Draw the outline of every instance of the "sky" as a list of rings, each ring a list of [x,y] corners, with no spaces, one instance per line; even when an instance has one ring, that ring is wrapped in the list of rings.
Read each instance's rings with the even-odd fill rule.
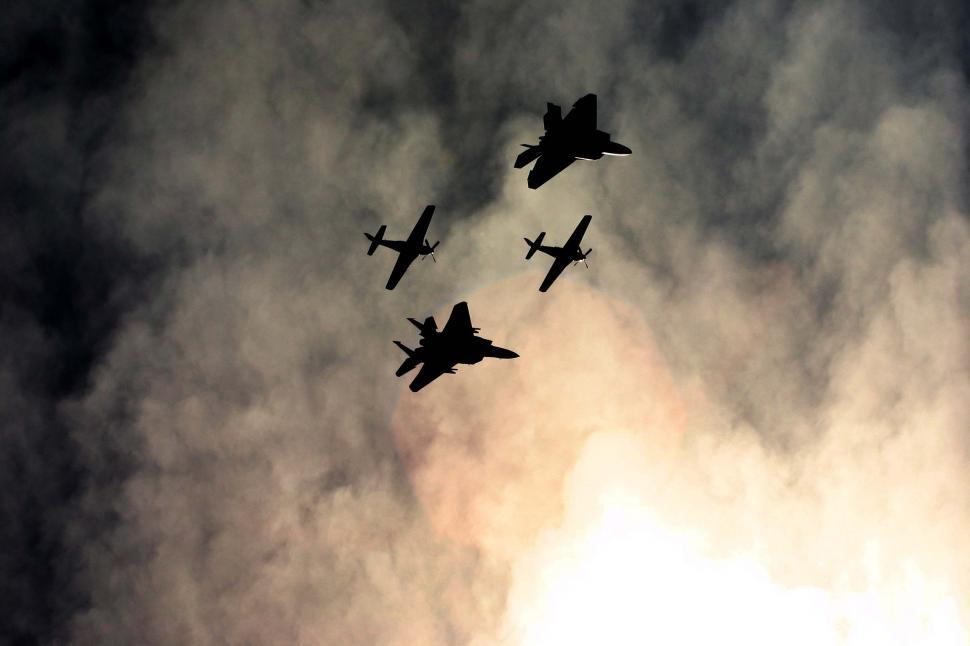
[[[24,644],[646,644],[970,644],[970,142],[970,9],[965,2],[777,1],[696,2],[298,1],[131,3],[15,1],[0,23],[0,339],[0,642]],[[599,97],[599,125],[634,154],[575,164],[536,191],[512,164],[522,144],[536,141],[548,101],[567,107],[590,91]],[[446,316],[463,299],[482,334],[521,357],[466,366],[414,394],[393,373],[418,334],[405,317]],[[389,238],[403,238],[426,204],[438,205],[429,233],[438,263],[416,262],[393,293],[382,289],[394,260],[385,248],[369,258],[363,233],[386,223]],[[536,292],[549,259],[525,260],[525,237],[561,243],[589,212],[590,268],[569,268],[546,295]]]

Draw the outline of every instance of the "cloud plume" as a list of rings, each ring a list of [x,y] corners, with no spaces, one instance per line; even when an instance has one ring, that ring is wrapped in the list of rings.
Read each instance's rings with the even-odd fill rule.
[[[875,3],[740,1],[700,3],[469,2],[210,2],[148,10],[137,61],[112,92],[119,114],[89,147],[81,239],[102,241],[78,269],[121,276],[100,306],[96,280],[80,285],[79,309],[112,321],[71,342],[91,350],[85,363],[59,352],[44,326],[6,309],[0,327],[17,353],[3,363],[4,409],[24,423],[3,435],[9,445],[47,418],[55,420],[71,485],[44,525],[72,596],[59,603],[57,637],[69,643],[525,644],[548,643],[709,643],[710,633],[729,643],[968,643],[970,634],[970,505],[967,476],[970,405],[970,230],[967,195],[967,36],[970,17],[959,2],[881,10]],[[464,299],[483,335],[520,353],[517,360],[467,366],[414,395],[392,374],[401,358],[390,340],[413,341],[407,316],[445,315]],[[634,154],[574,165],[535,192],[511,166],[518,144],[536,139],[546,101],[567,105],[588,91],[599,94],[599,123]],[[391,254],[366,255],[362,232],[387,223],[389,237],[402,238],[427,203],[438,204],[429,238],[442,240],[437,263],[415,263],[395,292],[384,291]],[[522,238],[544,230],[553,245],[565,239],[583,213],[590,213],[591,269],[571,267],[548,294],[538,294],[543,259],[526,260]],[[35,388],[23,375],[46,360],[84,373],[63,389]],[[9,545],[25,545],[13,493],[4,500]],[[18,635],[49,636],[42,619],[23,611]],[[23,102],[18,119],[58,119]],[[45,464],[38,445],[26,442],[16,455]],[[46,157],[28,150],[20,154],[41,169]],[[43,473],[68,480],[55,459]],[[7,266],[25,267],[12,244]]]

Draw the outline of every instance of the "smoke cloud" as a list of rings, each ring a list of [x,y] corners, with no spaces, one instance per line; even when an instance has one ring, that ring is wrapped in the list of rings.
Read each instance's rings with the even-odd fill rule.
[[[54,629],[24,610],[16,633],[77,643],[516,644],[563,643],[661,643],[962,644],[970,642],[970,427],[970,222],[967,217],[968,13],[961,3],[885,8],[872,3],[740,1],[729,3],[466,2],[210,2],[156,7],[147,13],[137,62],[115,90],[120,112],[92,151],[82,239],[107,241],[77,266],[80,310],[112,314],[81,365],[59,353],[44,327],[5,311],[0,327],[16,353],[3,364],[4,410],[24,423],[3,436],[9,445],[51,415],[66,442],[36,481],[68,482],[66,500],[42,519],[65,592]],[[547,100],[567,106],[588,91],[599,94],[599,124],[634,155],[575,164],[535,192],[511,165],[518,144],[536,139]],[[521,354],[515,361],[483,361],[413,394],[392,373],[403,358],[390,341],[414,342],[407,316],[444,318],[463,299],[484,336]],[[438,204],[429,239],[442,239],[437,264],[415,263],[394,292],[383,291],[392,254],[366,255],[362,232],[387,223],[389,238],[402,238],[428,203]],[[561,244],[584,213],[590,213],[591,269],[570,267],[547,295],[535,291],[547,266],[539,255],[526,262],[523,235]],[[51,357],[85,374],[61,390],[34,388],[22,378]],[[4,502],[10,546],[27,543],[14,489]],[[85,271],[122,276],[110,291],[84,281]],[[26,442],[16,455],[45,465],[41,446]],[[12,573],[35,557],[0,556]],[[47,118],[23,103],[23,118]],[[10,585],[42,585],[19,575]],[[40,169],[44,155],[22,154]]]

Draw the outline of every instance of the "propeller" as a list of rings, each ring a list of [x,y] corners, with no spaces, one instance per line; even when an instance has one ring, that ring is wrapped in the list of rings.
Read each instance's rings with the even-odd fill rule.
[[[440,240],[433,245],[429,243],[428,239],[425,239],[425,244],[430,250],[429,252],[434,262],[436,263],[436,259],[434,253],[435,248],[440,244]]]
[[[578,262],[582,261],[588,270],[589,266],[587,262],[586,259],[593,249],[591,247],[587,252],[583,253],[581,248],[579,248],[579,258],[572,263],[574,267]]]

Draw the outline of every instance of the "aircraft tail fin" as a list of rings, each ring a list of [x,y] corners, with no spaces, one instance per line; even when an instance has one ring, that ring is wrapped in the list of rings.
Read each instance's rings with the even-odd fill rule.
[[[364,234],[371,243],[367,253],[369,255],[373,255],[380,244],[383,240],[383,236],[386,230],[386,225],[381,225],[378,230],[375,237],[368,233]]]
[[[437,324],[433,316],[429,316],[422,322],[410,317],[407,320],[413,324],[414,326],[418,328],[422,336],[427,336],[432,333],[437,331]]]
[[[538,249],[542,242],[544,238],[545,233],[543,230],[537,237],[535,241],[532,241],[527,238],[523,238],[530,247],[525,258],[526,260],[530,259]]]
[[[527,144],[522,144],[527,150],[519,154],[516,159],[514,166],[516,168],[521,168],[531,163],[536,159],[541,156],[542,150],[539,146]]]
[[[560,106],[552,103],[547,103],[547,111],[543,117],[544,127],[547,131],[552,129],[562,121],[561,108]]]

